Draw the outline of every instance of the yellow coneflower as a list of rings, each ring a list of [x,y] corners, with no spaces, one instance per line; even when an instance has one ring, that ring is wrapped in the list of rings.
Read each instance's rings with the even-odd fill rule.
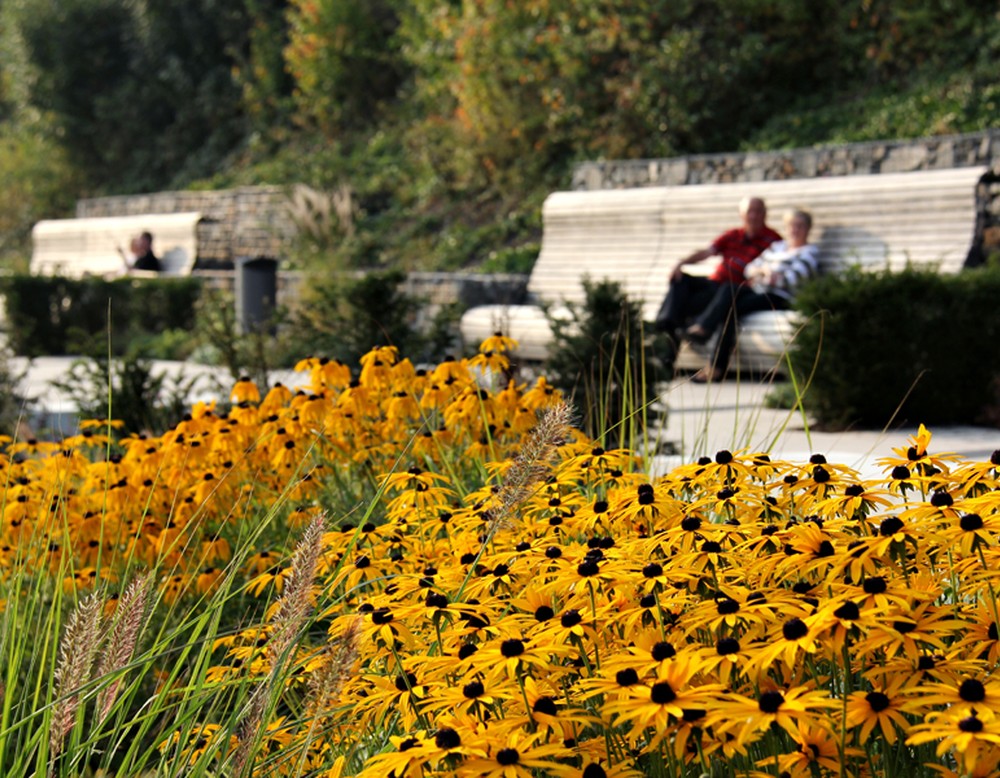
[[[886,686],[865,691],[854,692],[849,695],[846,704],[846,727],[860,727],[859,742],[867,743],[873,730],[878,727],[889,745],[895,745],[898,732],[905,732],[910,725],[904,714],[906,698],[900,691],[911,680],[904,677],[891,680]]]
[[[973,712],[963,709],[929,714],[925,722],[912,727],[906,741],[909,746],[937,741],[936,755],[940,758],[953,749],[966,774],[973,774],[986,763],[992,768],[997,765],[997,752],[1000,745],[1000,718],[981,718]]]

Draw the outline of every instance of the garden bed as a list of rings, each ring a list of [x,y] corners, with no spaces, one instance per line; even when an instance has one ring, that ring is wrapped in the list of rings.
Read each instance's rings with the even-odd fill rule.
[[[307,360],[308,386],[260,391],[248,380],[234,385],[230,410],[199,403],[164,436],[118,436],[113,423],[95,421],[56,445],[22,440],[7,444],[2,566],[4,695],[0,763],[4,776],[117,774],[585,776],[815,774],[984,774],[997,766],[997,589],[1000,451],[983,463],[936,454],[926,429],[886,454],[879,478],[867,478],[824,456],[788,463],[754,450],[713,452],[652,481],[630,448],[607,450],[572,428],[566,406],[542,377],[532,386],[476,384],[475,373],[502,368],[509,343],[495,338],[475,357],[419,371],[390,348],[372,350],[355,369],[330,360]]]

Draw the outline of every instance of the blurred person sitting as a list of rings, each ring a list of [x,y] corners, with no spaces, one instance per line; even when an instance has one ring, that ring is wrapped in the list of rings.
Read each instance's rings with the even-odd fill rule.
[[[134,243],[135,258],[130,267],[130,271],[147,271],[160,272],[162,269],[160,261],[154,254],[152,249],[153,237],[149,231],[143,231]]]

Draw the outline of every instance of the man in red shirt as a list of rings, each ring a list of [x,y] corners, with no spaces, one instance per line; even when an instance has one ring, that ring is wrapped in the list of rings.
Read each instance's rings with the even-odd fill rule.
[[[782,238],[779,234],[766,225],[766,205],[760,197],[746,197],[740,203],[741,227],[725,231],[706,248],[699,250],[678,262],[671,273],[670,288],[654,324],[656,330],[667,334],[673,342],[675,355],[681,332],[688,321],[703,310],[722,286],[744,283],[744,268],[774,242]],[[721,262],[709,277],[687,275],[682,269],[686,265],[697,263],[714,256],[721,256]]]

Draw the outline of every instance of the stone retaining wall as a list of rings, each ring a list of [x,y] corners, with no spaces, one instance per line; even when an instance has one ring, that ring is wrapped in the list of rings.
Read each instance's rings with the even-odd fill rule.
[[[975,238],[967,261],[968,265],[980,264],[993,256],[1000,262],[1000,128],[976,133],[909,140],[882,141],[777,151],[706,154],[663,159],[598,161],[581,163],[574,168],[571,187],[577,190],[592,190],[713,183],[745,182],[830,176],[864,175],[981,166],[991,168],[977,188],[977,207],[975,217]]]
[[[697,155],[663,159],[584,162],[575,167],[572,178],[572,189],[590,190],[711,183],[746,182],[840,175],[865,175],[988,165],[1000,160],[1000,129],[976,133],[911,140],[883,141],[764,152],[739,152]]]
[[[527,296],[528,274],[486,274],[451,272],[415,272],[408,275],[403,287],[405,294],[423,302],[417,313],[414,327],[427,334],[434,326],[439,315],[447,313],[450,308],[457,308],[460,313],[471,307],[486,305],[511,305],[524,303]]]
[[[414,327],[426,334],[435,326],[438,315],[445,313],[453,306],[461,310],[481,305],[510,305],[523,303],[527,295],[528,274],[487,274],[452,272],[415,272],[408,275],[403,285],[403,293],[422,302],[415,314]],[[285,307],[293,308],[300,298],[306,278],[302,272],[279,270],[277,274],[277,303]],[[202,279],[209,288],[233,294],[235,290],[235,271],[197,270],[192,274]],[[458,340],[457,326],[454,333]]]

